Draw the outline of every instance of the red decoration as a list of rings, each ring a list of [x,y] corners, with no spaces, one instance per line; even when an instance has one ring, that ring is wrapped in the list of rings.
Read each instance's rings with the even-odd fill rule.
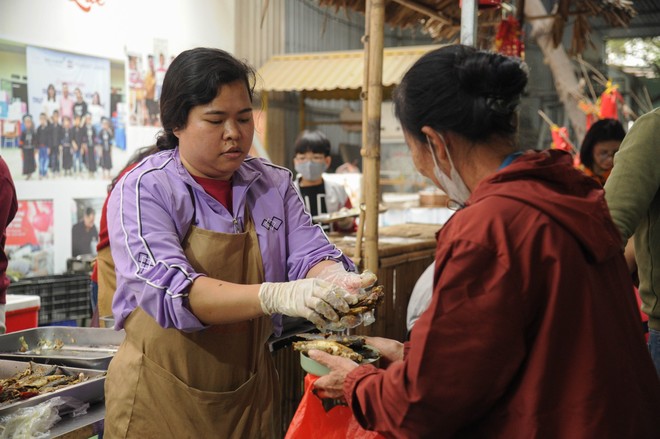
[[[590,129],[591,125],[599,119],[599,112],[600,114],[599,107],[590,102],[585,100],[580,100],[578,104],[579,109],[586,114],[586,127],[587,131]]]
[[[608,80],[606,90],[601,95],[599,99],[600,107],[599,117],[602,119],[618,119],[618,104],[625,104],[622,94],[618,90],[618,85],[612,84],[611,80]]]
[[[519,22],[515,17],[509,16],[501,21],[499,25],[495,40],[495,48],[497,52],[505,55],[522,58],[523,57],[524,47],[522,30]]]
[[[560,127],[556,125],[551,126],[552,146],[553,149],[558,149],[563,150],[568,152],[572,152],[571,145],[564,139],[568,139],[568,131],[567,127]]]

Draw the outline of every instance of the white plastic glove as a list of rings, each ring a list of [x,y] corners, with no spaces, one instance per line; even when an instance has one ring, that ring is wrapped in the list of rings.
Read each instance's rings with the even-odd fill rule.
[[[365,289],[370,287],[376,282],[377,278],[373,273],[367,270],[360,274],[346,271],[342,263],[338,262],[323,269],[316,277],[325,280],[342,288],[352,294],[359,294],[361,289]]]
[[[294,317],[303,317],[322,328],[328,321],[339,321],[336,311],[347,312],[350,304],[356,303],[357,298],[337,286],[318,278],[309,278],[289,282],[275,283],[262,283],[258,294],[262,310],[267,314],[279,313]]]

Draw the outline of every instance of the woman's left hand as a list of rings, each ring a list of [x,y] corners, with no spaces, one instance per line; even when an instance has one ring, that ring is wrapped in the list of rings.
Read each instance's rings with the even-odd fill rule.
[[[310,350],[308,354],[310,358],[328,367],[331,370],[329,374],[321,377],[314,382],[314,387],[319,390],[316,394],[321,398],[344,399],[343,386],[345,379],[349,372],[358,367],[358,364],[346,358],[331,355],[327,353],[317,350]]]

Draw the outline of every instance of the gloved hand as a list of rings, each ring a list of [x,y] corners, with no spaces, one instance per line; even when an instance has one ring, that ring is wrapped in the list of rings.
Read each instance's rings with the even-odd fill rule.
[[[273,283],[266,282],[261,285],[258,295],[263,312],[267,314],[279,313],[295,317],[304,317],[319,327],[323,327],[328,320],[337,322],[339,318],[335,310],[347,312],[350,304],[356,303],[357,297],[348,293],[338,286],[318,278],[309,278],[289,282]]]
[[[374,273],[367,270],[360,274],[346,271],[342,263],[339,262],[323,269],[316,277],[332,283],[342,288],[352,294],[356,294],[360,293],[360,289],[365,289],[370,287],[376,282],[377,278]]]

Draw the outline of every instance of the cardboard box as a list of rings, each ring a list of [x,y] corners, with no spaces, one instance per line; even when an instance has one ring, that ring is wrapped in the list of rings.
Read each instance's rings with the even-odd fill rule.
[[[6,323],[6,333],[14,332],[26,329],[36,328],[38,325],[39,312],[41,300],[39,296],[33,295],[21,295],[7,294],[6,298],[7,302],[5,307]]]

